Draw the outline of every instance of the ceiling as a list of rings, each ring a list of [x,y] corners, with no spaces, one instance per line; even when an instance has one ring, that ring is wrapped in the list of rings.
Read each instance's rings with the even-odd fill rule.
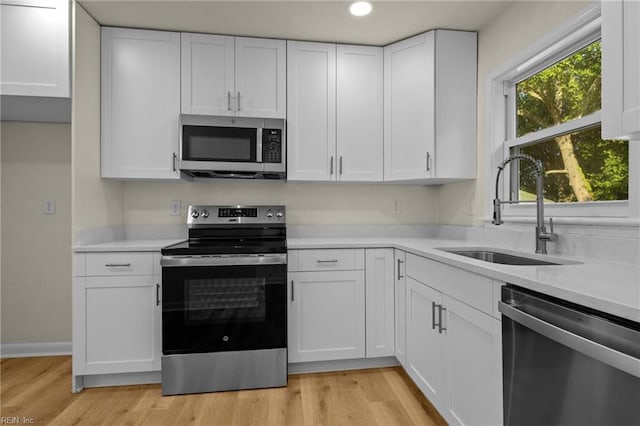
[[[430,29],[439,28],[467,30],[480,30],[510,4],[511,0],[471,0],[373,1],[373,11],[368,17],[353,17],[347,11],[351,2],[346,0],[261,1],[179,0],[168,1],[160,0],[129,1],[117,0],[77,0],[100,25],[262,37],[273,38],[377,45],[382,46]]]

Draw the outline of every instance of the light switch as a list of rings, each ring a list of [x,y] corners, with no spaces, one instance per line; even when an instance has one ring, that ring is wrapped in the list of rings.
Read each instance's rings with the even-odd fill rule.
[[[180,216],[181,214],[181,201],[179,200],[171,200],[170,203],[169,210],[169,214],[173,216]]]
[[[53,199],[46,199],[44,200],[43,209],[43,214],[48,215],[54,215],[55,213],[55,200]]]

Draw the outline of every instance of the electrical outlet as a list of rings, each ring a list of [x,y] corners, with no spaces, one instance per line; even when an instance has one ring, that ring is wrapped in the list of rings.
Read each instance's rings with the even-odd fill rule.
[[[401,212],[401,201],[399,200],[394,200],[392,204],[392,214],[397,215],[399,215]]]
[[[181,214],[181,201],[179,200],[171,200],[170,203],[169,210],[169,214],[173,216],[180,216]]]
[[[45,199],[43,205],[43,214],[48,215],[54,215],[55,213],[55,200],[53,199]]]

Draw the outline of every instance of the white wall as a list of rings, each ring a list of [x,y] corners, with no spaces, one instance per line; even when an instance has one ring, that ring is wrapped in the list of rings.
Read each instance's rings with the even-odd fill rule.
[[[83,8],[74,3],[75,19],[73,23],[73,53],[72,112],[72,159],[73,227],[74,232],[86,228],[123,225],[123,183],[100,179],[100,27],[86,12]]]
[[[478,58],[478,129],[477,162],[478,177],[475,182],[467,182],[444,185],[439,189],[437,222],[441,224],[459,224],[463,225],[478,224],[486,214],[485,210],[492,197],[487,191],[486,179],[495,179],[495,172],[486,170],[486,157],[485,122],[486,118],[485,103],[485,87],[487,75],[522,50],[537,42],[547,32],[556,28],[589,6],[593,2],[571,1],[518,1],[513,3],[484,28],[479,31]],[[472,210],[474,214],[468,214]]]
[[[1,122],[1,202],[2,206],[1,263],[2,286],[1,343],[69,342],[71,338],[71,179],[71,140],[69,124],[11,122]],[[43,215],[43,204],[46,197],[55,200],[55,215]]]
[[[124,198],[124,222],[128,225],[151,224],[182,224],[186,222],[186,208],[188,204],[213,204],[224,205],[247,204],[282,204],[287,206],[288,223],[293,224],[417,224],[436,223],[436,189],[419,186],[413,186],[313,183],[222,181],[206,181],[194,183],[166,183],[132,182],[125,183]],[[181,200],[183,207],[182,217],[169,216],[169,204],[171,200]],[[400,214],[394,214],[392,209],[394,200],[400,200]]]

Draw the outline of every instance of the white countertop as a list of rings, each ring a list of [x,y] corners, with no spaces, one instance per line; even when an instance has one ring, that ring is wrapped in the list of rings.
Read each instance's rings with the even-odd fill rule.
[[[94,244],[74,246],[73,251],[77,253],[96,252],[159,252],[161,248],[173,244],[183,241],[185,239],[153,239],[149,240],[120,240]]]
[[[640,323],[640,265],[598,262],[598,260],[560,256],[559,259],[578,261],[583,263],[570,265],[526,266],[516,266],[491,263],[437,250],[438,247],[492,247],[480,242],[423,238],[377,238],[300,238],[288,239],[288,249],[337,248],[375,248],[392,247],[450,265],[506,283],[513,284],[635,321]],[[555,256],[525,254],[553,260]],[[505,251],[505,247],[494,247]]]
[[[570,265],[536,266],[516,266],[491,263],[437,250],[438,247],[492,247],[481,242],[424,238],[350,237],[348,238],[288,238],[287,243],[289,249],[356,248],[395,248],[453,266],[503,282],[513,284],[635,321],[640,323],[640,265],[601,262],[597,260],[562,256],[561,259],[578,261],[583,263]],[[158,251],[163,247],[182,241],[182,239],[160,239],[156,240],[127,240],[79,246],[74,247],[74,252],[151,251]],[[554,256],[539,256],[553,260]],[[506,247],[493,247],[504,250]]]

